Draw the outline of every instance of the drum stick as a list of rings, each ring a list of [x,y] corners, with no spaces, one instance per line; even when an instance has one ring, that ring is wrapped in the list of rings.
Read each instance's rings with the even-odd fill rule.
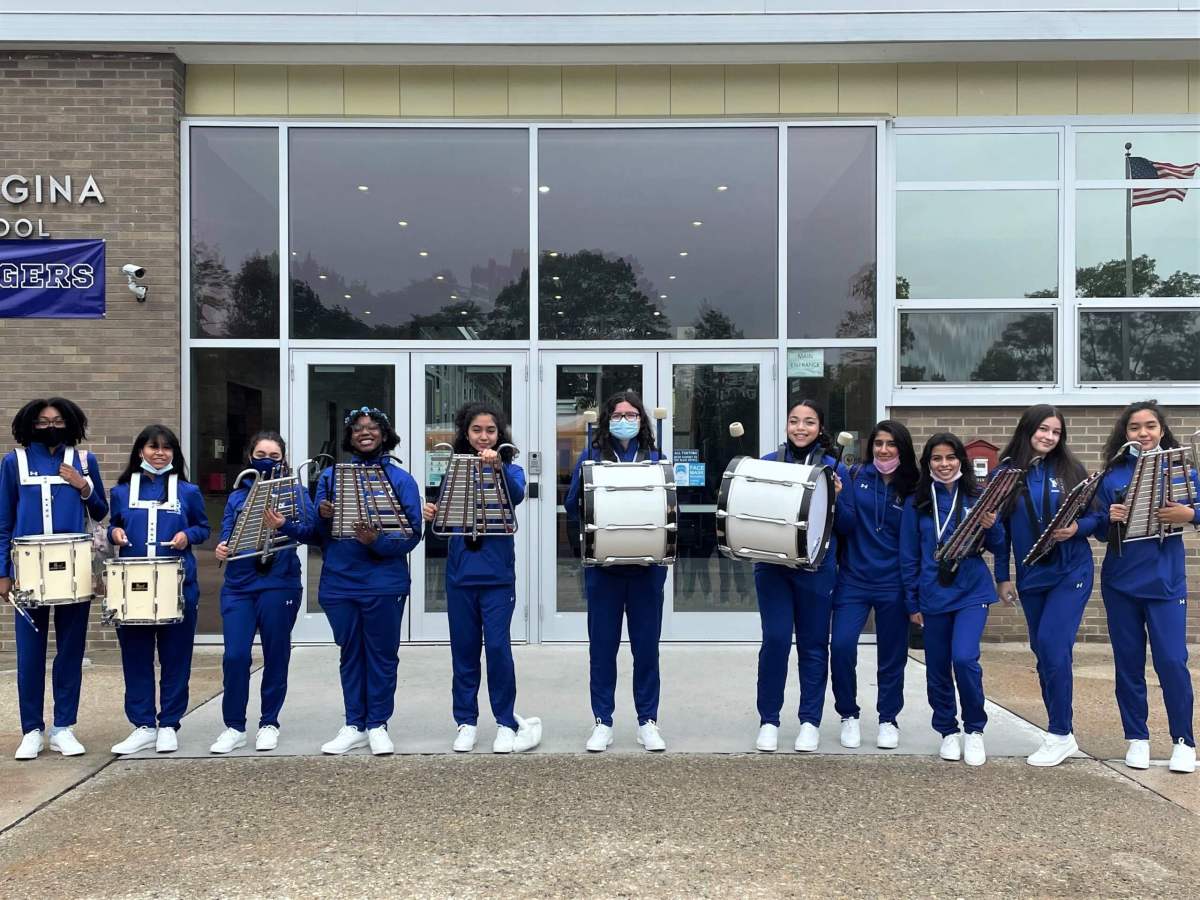
[[[35,633],[40,633],[36,625],[27,610],[18,605],[10,593],[6,598],[13,607],[28,623]]]
[[[668,415],[668,411],[662,407],[656,407],[653,412],[654,417],[656,420],[656,431],[658,448],[660,452],[663,450],[663,424]]]
[[[586,442],[585,451],[591,448],[593,427],[597,421],[598,415],[595,409],[584,410],[583,416],[586,426]]]

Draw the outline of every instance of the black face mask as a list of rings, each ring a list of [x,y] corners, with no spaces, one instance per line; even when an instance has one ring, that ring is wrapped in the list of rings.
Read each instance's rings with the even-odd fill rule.
[[[35,428],[32,432],[32,437],[33,441],[43,444],[48,447],[54,447],[62,445],[65,441],[67,436],[67,428],[60,426],[53,427]]]

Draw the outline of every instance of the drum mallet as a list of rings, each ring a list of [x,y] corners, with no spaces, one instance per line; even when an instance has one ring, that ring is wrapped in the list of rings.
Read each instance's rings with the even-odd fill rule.
[[[731,437],[736,438],[741,438],[745,433],[745,429],[743,425],[740,421],[734,421],[728,427],[728,431]]]
[[[593,428],[598,419],[598,415],[595,409],[584,410],[583,416],[586,426],[586,445],[585,450],[590,450],[592,443],[592,436]]]
[[[835,462],[835,467],[840,463],[844,452],[846,448],[854,443],[855,438],[851,433],[844,431],[838,434],[836,438],[836,446],[832,448],[832,452]]]
[[[668,415],[668,411],[662,407],[656,407],[653,412],[653,415],[656,420],[656,429],[657,445],[660,452],[663,450],[663,424]]]

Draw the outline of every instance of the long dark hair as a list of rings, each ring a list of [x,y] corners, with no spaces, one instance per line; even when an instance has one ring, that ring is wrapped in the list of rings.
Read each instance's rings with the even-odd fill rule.
[[[453,443],[454,453],[471,454],[476,452],[469,440],[468,431],[471,424],[478,416],[491,416],[497,428],[497,446],[512,442],[510,427],[502,411],[487,402],[470,402],[462,406],[456,413],[454,419],[455,433]],[[512,447],[506,447],[498,451],[504,463],[510,463],[516,454]]]
[[[50,407],[57,409],[63,418],[66,431],[65,444],[73,446],[86,438],[87,416],[79,406],[70,400],[62,397],[52,397],[48,399],[39,398],[26,403],[17,413],[12,422],[11,429],[14,439],[22,446],[28,448],[33,441],[33,434],[36,420],[43,409]]]
[[[785,418],[790,417],[793,410],[800,406],[810,407],[817,415],[819,426],[819,431],[814,443],[805,448],[798,447],[792,443],[790,437],[785,436],[785,441],[796,457],[805,454],[811,453],[813,446],[819,447],[824,455],[824,451],[829,449],[833,443],[833,439],[826,428],[826,420],[824,408],[815,400],[805,398],[792,401],[788,404]]]
[[[369,418],[379,426],[381,432],[380,455],[389,454],[400,442],[399,437],[393,428],[386,413],[376,407],[362,407],[348,410],[344,420],[344,426],[341,449],[348,453],[355,453],[352,442],[353,426],[357,419],[365,416]]]
[[[1129,440],[1126,435],[1129,422],[1135,413],[1148,410],[1153,412],[1160,425],[1162,435],[1159,446],[1163,449],[1171,449],[1180,446],[1170,429],[1164,413],[1154,398],[1133,403],[1124,409],[1116,422],[1103,450],[1103,457],[1106,462],[1114,457]]]
[[[147,444],[154,442],[169,446],[173,453],[171,474],[177,474],[180,481],[188,481],[185,456],[177,436],[169,427],[161,424],[153,424],[144,428],[135,439],[126,467],[119,477],[117,484],[129,483],[132,475],[141,470],[142,450]]]
[[[957,486],[967,498],[976,496],[980,490],[975,474],[971,466],[963,442],[955,435],[948,432],[940,432],[933,435],[924,445],[919,464],[919,479],[915,493],[915,504],[917,509],[924,512],[931,510],[932,498],[931,486],[934,482],[930,473],[930,462],[933,449],[939,445],[950,445],[954,454],[959,459],[962,474]]]
[[[1061,432],[1059,442],[1046,456],[1044,461],[1047,471],[1055,476],[1066,490],[1072,489],[1086,477],[1086,469],[1068,447],[1068,433],[1065,418],[1056,407],[1046,404],[1037,404],[1026,410],[1021,416],[1009,441],[999,456],[1015,468],[1028,470],[1035,456],[1030,442],[1038,428],[1045,419],[1053,417],[1059,421]],[[1013,493],[1002,512],[1002,516],[1008,517],[1022,492],[1029,489],[1024,483],[1020,490]]]
[[[607,398],[602,405],[593,432],[591,447],[600,450],[602,456],[609,452],[615,452],[615,443],[610,432],[610,420],[618,404],[625,401],[633,405],[639,414],[639,431],[635,438],[644,452],[648,454],[652,450],[657,449],[653,430],[642,399],[635,391],[618,391]]]
[[[887,419],[876,423],[866,444],[873,463],[873,445],[876,438],[880,433],[889,433],[896,442],[900,464],[893,476],[890,486],[901,501],[913,493],[917,486],[920,476],[914,446],[910,432],[904,424],[896,420]]]

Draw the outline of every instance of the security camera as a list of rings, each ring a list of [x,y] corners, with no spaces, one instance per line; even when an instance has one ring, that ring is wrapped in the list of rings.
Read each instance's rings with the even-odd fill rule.
[[[122,272],[127,276],[127,286],[130,292],[134,295],[138,302],[144,302],[147,295],[147,288],[143,285],[137,284],[135,279],[139,279],[145,276],[145,268],[132,264],[127,264],[122,267]]]
[[[132,278],[140,279],[145,276],[146,270],[142,267],[132,264],[127,264],[122,267],[123,273]]]

